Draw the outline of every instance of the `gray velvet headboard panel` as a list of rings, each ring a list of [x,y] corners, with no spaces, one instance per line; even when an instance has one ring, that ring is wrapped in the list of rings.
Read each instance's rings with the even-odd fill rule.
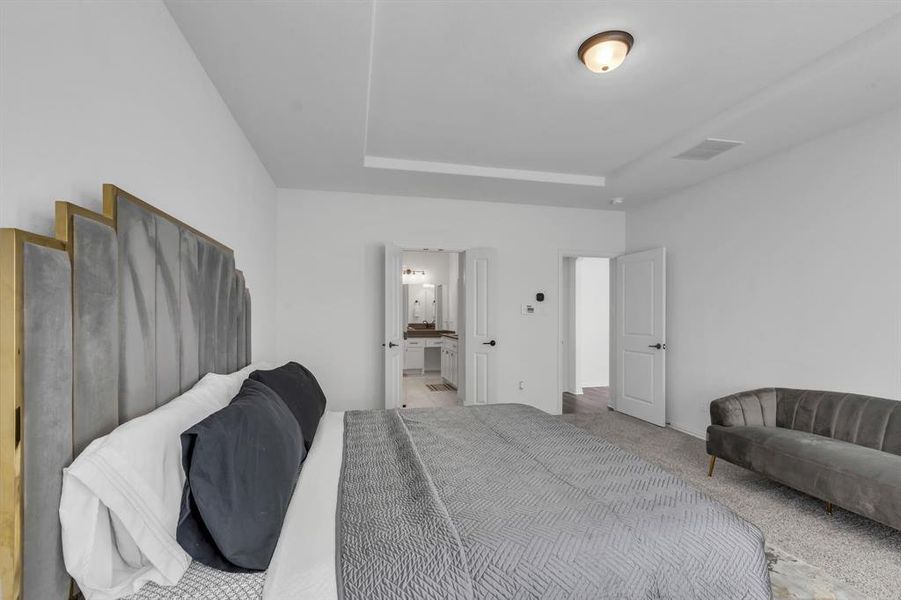
[[[157,210],[116,187],[107,193],[107,203],[114,208],[118,230],[120,306],[120,336],[119,409],[121,422],[149,412],[190,388],[206,373],[229,373],[246,366],[247,362],[238,360],[237,346],[241,341],[238,335],[239,320],[234,255],[230,249]]]
[[[118,319],[109,317],[117,314],[119,302],[118,273],[118,246],[115,225],[111,219],[65,202],[58,202],[56,207],[57,217],[57,238],[65,242],[70,256],[72,268],[73,346],[73,435],[74,455],[79,454],[91,441],[108,433],[119,424],[118,393],[119,360],[118,347]]]
[[[202,373],[213,372],[222,373],[229,372],[229,358],[237,344],[236,325],[236,316],[231,307],[235,277],[234,259],[232,255],[203,239],[196,239],[198,260],[197,264],[198,274],[196,281],[200,283],[195,295],[199,301],[197,310],[201,316],[199,320],[199,356]]]
[[[155,229],[155,322],[155,392],[152,405],[142,412],[149,412],[155,408],[164,404],[195,383],[196,379],[186,386],[182,387],[180,365],[181,352],[180,335],[184,327],[181,316],[180,293],[180,274],[181,262],[179,225],[157,215],[150,215]],[[123,354],[131,349],[130,340],[125,340],[119,351]],[[119,197],[119,211],[131,202],[126,198]],[[120,243],[128,237],[120,234]],[[126,397],[120,396],[120,401],[127,401]]]
[[[119,330],[119,360],[118,401],[119,419],[122,423],[156,408],[156,231],[153,215],[129,203],[117,207],[117,225],[119,264],[118,282],[120,303],[118,308]]]
[[[70,463],[73,451],[72,440],[72,336],[71,271],[70,262],[66,252],[25,241],[23,248],[23,310],[24,324],[23,365],[24,369],[23,388],[23,465],[24,481],[23,498],[24,520],[22,589],[24,599],[62,598],[68,592],[69,580],[62,558],[60,523],[58,517],[62,469]]]
[[[207,372],[231,372],[250,364],[250,299],[243,274],[235,270],[234,254],[228,247],[111,184],[103,186],[103,215],[60,201],[56,206],[56,240],[14,229],[0,229],[0,599],[64,600],[71,587],[62,559],[58,511],[63,468],[93,440],[109,432],[118,424],[155,409],[191,387]]]

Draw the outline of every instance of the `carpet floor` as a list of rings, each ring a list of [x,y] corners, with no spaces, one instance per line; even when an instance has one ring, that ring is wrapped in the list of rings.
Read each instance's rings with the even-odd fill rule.
[[[899,600],[901,596],[901,532],[836,507],[832,515],[826,513],[823,502],[721,460],[717,461],[713,478],[707,478],[707,457],[704,441],[669,428],[664,429],[610,410],[598,413],[561,415],[561,419],[604,438],[610,442],[647,460],[678,476],[760,528],[766,537],[767,543],[820,569],[872,600]]]

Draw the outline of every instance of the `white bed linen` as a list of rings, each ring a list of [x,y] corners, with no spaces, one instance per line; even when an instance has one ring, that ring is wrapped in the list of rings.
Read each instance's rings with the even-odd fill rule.
[[[262,600],[337,600],[336,563],[336,507],[343,452],[344,412],[326,412],[320,421],[313,444],[305,461],[286,515],[278,543],[268,570]]]
[[[176,531],[185,476],[181,460],[181,433],[204,418],[227,405],[253,370],[269,366],[256,364],[229,375],[206,374],[192,389],[152,412],[123,424],[108,435],[93,441],[63,473],[63,486],[59,512],[62,529],[62,545],[66,568],[88,600],[113,600],[136,592],[145,582],[152,581],[162,585],[175,585],[192,561],[176,541]]]

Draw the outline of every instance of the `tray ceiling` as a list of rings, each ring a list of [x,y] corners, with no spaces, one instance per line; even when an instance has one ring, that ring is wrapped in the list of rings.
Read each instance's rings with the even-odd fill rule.
[[[196,2],[168,1],[171,13],[279,187],[321,189],[606,208],[613,197],[625,197],[624,208],[636,206],[901,104],[901,4],[886,2],[527,2],[495,1]],[[604,29],[624,29],[635,35],[635,47],[620,68],[604,76],[590,73],[575,57],[583,39]],[[743,145],[708,161],[681,161],[671,158],[710,137],[745,141]]]

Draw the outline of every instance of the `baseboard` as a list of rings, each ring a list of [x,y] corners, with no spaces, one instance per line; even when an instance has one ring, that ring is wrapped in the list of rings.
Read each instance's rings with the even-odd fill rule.
[[[668,427],[680,432],[702,440],[706,440],[706,432],[701,433],[669,422]]]

